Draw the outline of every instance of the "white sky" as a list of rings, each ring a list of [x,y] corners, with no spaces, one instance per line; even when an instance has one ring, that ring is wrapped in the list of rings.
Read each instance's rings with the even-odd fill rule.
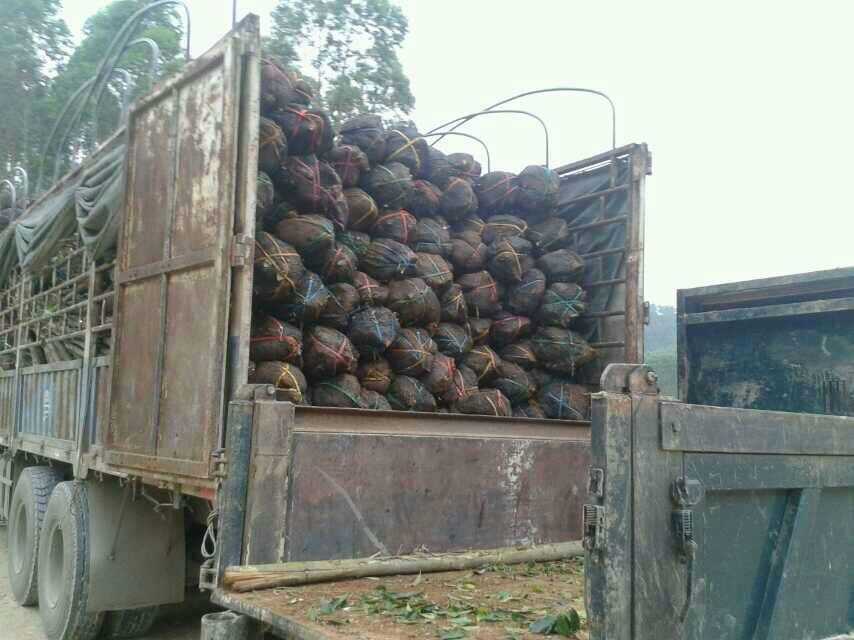
[[[645,293],[648,301],[673,305],[677,288],[845,266],[854,264],[854,213],[848,180],[854,170],[848,159],[854,144],[854,92],[852,82],[854,3],[827,0],[820,2],[724,1],[705,3],[653,0],[620,2],[456,0],[400,0],[411,27],[401,55],[417,104],[413,118],[423,131],[521,91],[556,85],[584,86],[606,91],[617,104],[617,143],[648,142],[653,156],[653,175],[647,180]],[[595,97],[558,95],[521,100],[517,106],[537,112],[550,126],[552,167],[606,150],[610,143],[608,111]],[[492,154],[493,169],[519,170],[527,164],[544,162],[542,135],[535,122],[516,116],[492,116],[462,130],[485,138]],[[191,10],[194,56],[208,48],[231,27],[231,0],[187,0]],[[109,3],[105,0],[64,0],[64,17],[77,34],[87,16]],[[276,0],[238,0],[238,14],[259,13],[264,29]],[[442,143],[442,149],[478,152],[477,146],[457,137]]]

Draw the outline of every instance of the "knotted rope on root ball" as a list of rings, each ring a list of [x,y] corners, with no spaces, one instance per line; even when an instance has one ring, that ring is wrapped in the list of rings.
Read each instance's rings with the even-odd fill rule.
[[[512,363],[502,361],[499,367],[496,379],[491,382],[490,386],[501,391],[507,398],[513,406],[528,402],[531,397],[536,393],[536,389],[535,385],[524,369]]]
[[[539,363],[547,369],[570,375],[574,375],[577,368],[595,359],[597,354],[595,350],[579,335],[569,330],[555,327],[541,327],[531,339],[532,347]]]
[[[381,162],[385,154],[385,131],[383,127],[381,117],[376,115],[361,115],[346,121],[340,128],[341,144],[356,146],[364,152],[372,164]]]
[[[508,283],[516,283],[520,281],[523,273],[534,265],[534,261],[529,254],[532,249],[531,243],[518,235],[497,240],[489,247],[489,270],[495,278]]]
[[[267,384],[274,385],[278,391],[285,392],[286,400],[298,404],[302,404],[306,401],[305,394],[307,387],[306,378],[300,369],[291,364],[278,361],[258,362],[249,381],[254,384]]]
[[[410,278],[410,279],[394,281],[389,284],[388,307],[398,315],[401,325],[405,327],[419,325],[426,326],[439,323],[440,318],[440,307],[438,299],[432,289],[421,278]]]
[[[512,416],[515,418],[544,419],[547,417],[546,416],[541,407],[535,402],[530,402],[528,403],[520,404],[513,408]]]
[[[270,119],[261,117],[259,123],[259,138],[258,142],[259,148],[258,164],[259,170],[272,176],[280,173],[282,162],[288,157],[288,149],[286,137],[277,123]]]
[[[455,222],[475,213],[478,209],[478,202],[474,191],[468,180],[462,178],[454,177],[449,180],[445,185],[441,196],[439,209],[441,214],[450,222]]]
[[[504,312],[500,312],[493,318],[490,330],[490,341],[493,346],[498,349],[510,344],[518,341],[529,334],[532,326],[531,321],[528,317],[515,315]]]
[[[344,188],[354,188],[359,182],[361,175],[370,169],[370,164],[367,156],[359,147],[352,145],[340,145],[332,148],[326,156],[326,160],[338,174]]]
[[[348,204],[349,216],[349,229],[364,232],[369,232],[376,221],[379,214],[379,210],[375,201],[369,194],[359,188],[352,188],[344,190],[344,197]]]
[[[349,230],[336,233],[336,240],[338,244],[345,246],[352,251],[358,261],[366,252],[372,240],[368,234],[363,232]]]
[[[329,298],[319,318],[320,323],[341,331],[346,331],[349,325],[351,316],[359,305],[360,300],[358,292],[352,285],[345,283],[336,283],[328,286]]]
[[[295,248],[287,243],[266,232],[260,232],[257,236],[255,243],[254,262],[254,280],[253,285],[255,294],[261,301],[285,301],[291,298],[296,290],[300,285],[304,276],[305,269],[301,259]]]
[[[456,271],[460,273],[468,273],[482,270],[486,263],[488,252],[487,246],[481,242],[479,235],[473,232],[465,232],[456,237],[451,240],[450,260],[454,266]]]
[[[375,391],[363,388],[361,397],[366,409],[381,411],[391,411],[392,409],[390,404],[383,395]]]
[[[331,166],[318,160],[314,155],[306,156],[289,156],[285,162],[281,180],[280,189],[294,199],[301,211],[308,213],[320,213],[331,219],[336,228],[343,230],[347,227],[349,220],[349,210],[338,175]]]
[[[291,301],[270,306],[270,311],[277,317],[289,319],[296,323],[314,323],[318,321],[329,300],[330,293],[319,276],[310,271],[306,270],[301,283]]]
[[[546,290],[539,313],[539,319],[543,324],[568,328],[572,322],[587,310],[586,293],[578,284],[557,282],[550,285]]]
[[[386,157],[384,163],[399,162],[408,167],[413,175],[421,176],[426,174],[429,162],[429,146],[426,140],[422,138],[414,127],[397,125],[386,133],[385,142]]]
[[[498,368],[501,362],[497,354],[489,347],[485,345],[480,345],[472,348],[465,356],[462,363],[477,374],[478,385],[489,383],[497,377],[498,373]]]
[[[269,361],[281,361],[298,366],[302,364],[302,331],[291,325],[271,316],[263,316],[258,324],[253,327],[250,340],[250,359],[257,363]]]
[[[460,360],[472,349],[473,345],[472,337],[468,327],[462,325],[449,322],[441,322],[438,327],[433,337],[439,352],[456,360]]]
[[[416,253],[416,272],[419,278],[423,279],[427,285],[436,290],[440,290],[452,283],[453,273],[450,266],[441,256],[428,253]]]
[[[348,336],[359,352],[364,355],[378,355],[384,352],[394,341],[400,329],[400,323],[395,313],[386,307],[369,307],[354,313],[350,320]]]
[[[395,373],[401,375],[421,376],[431,369],[437,349],[436,345],[427,332],[421,329],[401,329],[386,352],[386,357]]]
[[[440,353],[434,356],[432,367],[422,379],[425,386],[435,395],[441,395],[447,392],[453,383],[456,370],[456,364],[453,359]]]
[[[529,215],[546,214],[551,212],[557,207],[560,188],[560,177],[556,172],[544,166],[532,165],[527,167],[519,174],[517,182],[518,186],[517,203],[520,210]]]
[[[441,395],[442,402],[448,405],[453,405],[460,400],[478,391],[477,378],[476,373],[466,366],[458,366],[454,374],[452,382],[447,391]]]
[[[343,408],[355,408],[362,409],[367,408],[362,395],[362,389],[357,378],[350,374],[342,374],[330,379],[322,380],[314,383],[312,390],[312,403],[316,406],[321,406]]]
[[[539,404],[546,416],[553,419],[590,420],[590,394],[583,386],[563,381],[555,381],[544,386],[539,392]]]
[[[518,192],[518,178],[514,173],[495,171],[486,174],[476,181],[475,189],[480,211],[487,215],[509,212],[515,209]]]
[[[322,260],[335,246],[335,234],[334,227],[331,221],[321,216],[315,215],[306,215],[293,218],[285,219],[276,225],[275,234],[279,239],[293,246],[302,257],[311,261]]]
[[[451,249],[451,243],[449,229],[447,224],[442,217],[426,217],[418,220],[412,242],[412,246],[416,252],[427,253],[444,256],[449,256]]]
[[[403,164],[396,162],[391,162],[386,165],[377,165],[362,178],[361,187],[372,196],[380,208],[392,210],[401,209],[408,204],[412,190],[412,177],[408,168]]]
[[[308,105],[313,97],[313,90],[310,85],[293,71],[287,70],[276,62],[268,58],[264,58],[261,62],[261,109],[265,114],[292,103],[304,105]]]
[[[578,282],[583,275],[585,266],[584,260],[574,252],[565,249],[561,249],[542,255],[537,261],[537,266],[545,275],[549,283],[556,282]]]
[[[373,241],[370,245],[359,263],[360,268],[365,272],[381,282],[387,282],[394,279],[406,278],[416,274],[416,255],[409,247],[394,240],[381,238]]]
[[[566,221],[562,218],[552,216],[547,218],[540,222],[534,223],[529,225],[526,235],[527,238],[539,253],[545,253],[556,250],[563,247],[569,239],[569,227]]]
[[[481,318],[469,317],[468,324],[474,345],[481,345],[489,343],[492,320],[488,318]]]
[[[456,411],[464,414],[485,415],[500,417],[508,417],[512,415],[512,409],[510,403],[501,391],[494,389],[486,389],[472,393],[458,401],[455,406]]]
[[[442,292],[440,299],[440,318],[442,322],[447,322],[456,323],[461,325],[467,323],[468,309],[462,289],[458,284],[453,283]]]
[[[457,279],[457,283],[462,288],[469,312],[476,317],[491,317],[501,309],[497,283],[487,270],[462,275]]]
[[[391,239],[406,245],[410,244],[414,237],[417,221],[408,211],[400,210],[383,212],[379,215],[370,232],[373,237]]]
[[[384,306],[388,298],[388,288],[378,282],[373,278],[363,272],[355,272],[353,282],[359,294],[363,306]]]
[[[457,176],[471,180],[475,180],[481,176],[482,170],[480,163],[475,160],[473,156],[467,153],[452,153],[447,156],[447,160],[453,170]]]
[[[509,344],[500,350],[499,354],[502,360],[515,364],[526,370],[529,370],[537,366],[537,360],[530,342],[531,341],[524,340],[511,344]]]
[[[418,379],[405,375],[398,375],[390,386],[386,398],[393,409],[406,411],[429,412],[435,412],[437,407],[435,398],[426,386]]]
[[[382,394],[386,393],[394,377],[391,366],[385,358],[363,360],[359,365],[356,374],[360,381],[363,388]]]
[[[343,244],[336,244],[334,248],[328,252],[322,262],[318,264],[320,274],[326,283],[346,282],[351,282],[356,272],[358,265],[358,260],[354,252],[349,248]]]
[[[331,122],[328,115],[322,110],[304,108],[297,105],[289,105],[272,112],[271,117],[281,129],[287,139],[289,154],[300,156],[314,154],[322,154],[331,150],[333,141],[333,132]]]
[[[524,236],[528,228],[527,222],[516,216],[508,214],[502,214],[489,217],[484,226],[482,234],[482,241],[487,244],[491,244],[498,240],[516,236]]]
[[[542,302],[546,287],[546,278],[544,273],[537,269],[529,269],[523,273],[520,282],[509,287],[506,296],[506,306],[508,310],[519,315],[530,316],[537,312]]]
[[[418,217],[430,217],[438,214],[442,192],[437,186],[430,182],[425,180],[415,180],[412,185],[412,189],[408,205],[408,210]]]
[[[456,223],[452,228],[451,238],[475,238],[482,243],[482,236],[486,223],[480,216],[474,215]]]
[[[355,371],[357,364],[357,358],[356,353],[350,341],[343,333],[331,328],[321,326],[317,326],[306,331],[304,338],[304,360],[306,373],[313,379],[320,379],[332,377],[344,373],[351,373]]]

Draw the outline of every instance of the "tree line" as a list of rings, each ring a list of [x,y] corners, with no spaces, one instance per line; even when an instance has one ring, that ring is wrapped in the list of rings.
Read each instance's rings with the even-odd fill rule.
[[[64,107],[77,90],[94,75],[110,43],[126,20],[153,0],[115,0],[86,20],[79,43],[75,44],[61,13],[61,0],[1,0],[0,5],[0,179],[6,177],[17,164],[25,168],[33,181],[41,169],[50,179],[57,154],[63,171],[119,126],[122,102],[147,92],[153,82],[177,71],[185,62],[183,48],[185,26],[176,8],[167,6],[147,14],[135,36],[152,39],[159,47],[158,71],[155,78],[149,78],[150,51],[145,47],[135,47],[124,55],[118,66],[128,72],[112,78],[100,105],[88,105],[82,120],[63,143],[48,150],[45,167],[41,165],[44,148]],[[336,123],[361,112],[377,112],[391,119],[404,117],[414,108],[414,98],[397,54],[409,30],[405,15],[391,0],[282,0],[269,17],[269,35],[264,42],[264,52],[298,69],[314,86],[319,105],[330,111]]]

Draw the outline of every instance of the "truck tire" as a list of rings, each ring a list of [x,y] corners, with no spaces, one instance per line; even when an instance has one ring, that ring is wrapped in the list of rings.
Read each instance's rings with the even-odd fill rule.
[[[23,606],[32,606],[38,603],[38,559],[39,541],[43,522],[49,499],[54,488],[62,479],[58,470],[44,466],[32,466],[24,469],[16,482],[11,501],[8,528],[8,572],[11,589],[16,601]]]
[[[41,619],[47,640],[94,640],[102,627],[104,613],[89,613],[87,609],[89,574],[89,525],[87,487],[86,482],[70,481],[57,484],[47,506],[42,529],[42,543],[39,550],[38,587]]]
[[[156,620],[159,610],[157,606],[107,612],[101,636],[101,640],[121,640],[137,638],[148,633]]]

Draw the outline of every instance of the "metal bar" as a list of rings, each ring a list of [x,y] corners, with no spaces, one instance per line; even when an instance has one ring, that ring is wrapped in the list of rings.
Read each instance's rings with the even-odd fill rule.
[[[739,308],[715,311],[688,313],[683,316],[684,324],[689,325],[752,320],[763,318],[784,317],[854,310],[854,297],[840,298],[793,303]]]
[[[628,190],[631,186],[631,181],[623,184],[613,186],[607,189],[579,196],[567,202],[561,203],[562,207],[572,206],[572,205],[597,198],[611,195]]]
[[[622,341],[613,341],[609,342],[591,342],[590,345],[595,348],[610,348],[625,347],[626,343]]]
[[[589,283],[584,283],[585,288],[590,288],[600,286],[608,286],[627,283],[625,278],[615,278],[617,279],[605,280]]]
[[[569,226],[569,233],[577,233],[614,224],[625,223],[628,221],[628,216],[624,215],[601,220],[589,224],[574,226]],[[623,248],[614,252],[622,252],[626,250]]]
[[[118,273],[116,282],[123,284],[181,270],[187,270],[212,264],[216,259],[217,252],[216,247],[209,247],[173,258],[168,258],[168,250],[164,260]]]

